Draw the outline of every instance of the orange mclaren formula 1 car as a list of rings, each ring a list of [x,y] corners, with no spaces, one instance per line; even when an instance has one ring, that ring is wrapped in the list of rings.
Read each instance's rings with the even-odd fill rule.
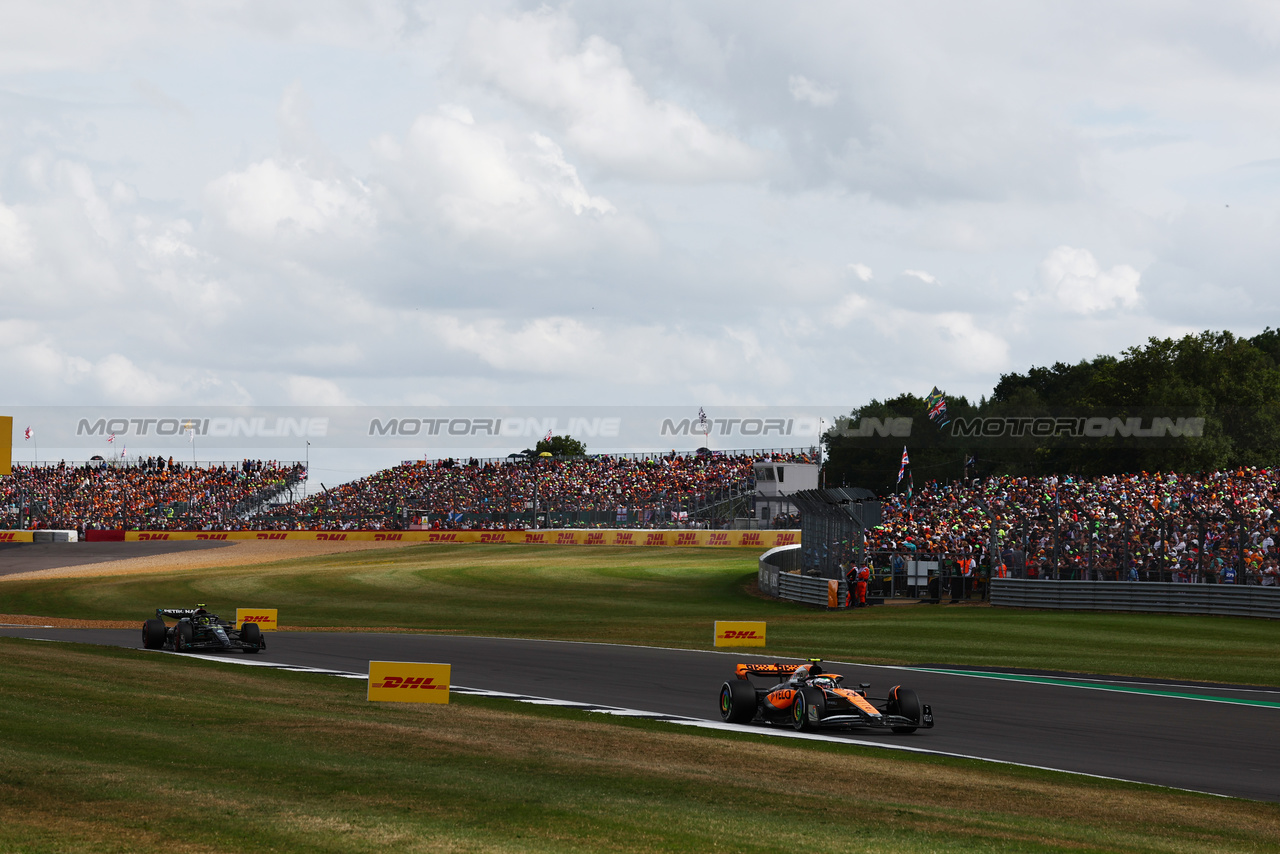
[[[842,686],[842,676],[824,671],[816,659],[804,664],[737,664],[735,677],[725,682],[720,691],[720,709],[723,720],[730,723],[791,724],[798,732],[824,728],[885,728],[897,733],[912,733],[918,728],[932,728],[935,722],[929,705],[920,703],[914,691],[895,685],[884,699],[868,699],[869,683],[861,683],[857,689]],[[780,678],[784,680],[768,688],[758,688],[751,682],[751,676]]]

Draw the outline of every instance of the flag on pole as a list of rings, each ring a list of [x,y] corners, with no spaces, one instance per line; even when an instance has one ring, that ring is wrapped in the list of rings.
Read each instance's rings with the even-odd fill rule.
[[[108,436],[106,440],[108,444],[114,443],[116,437],[114,433],[113,433]]]
[[[25,430],[24,435],[24,439],[29,440],[33,438],[34,432],[32,428],[29,425]]]
[[[552,432],[549,428],[548,432],[544,438],[544,442],[550,443],[553,437]]]
[[[901,483],[909,463],[909,458],[906,446],[904,446],[900,467],[897,479],[897,483]]]
[[[940,429],[950,421],[947,417],[946,402],[942,392],[935,385],[926,399],[926,405],[928,409],[928,415],[929,419],[935,421]]]

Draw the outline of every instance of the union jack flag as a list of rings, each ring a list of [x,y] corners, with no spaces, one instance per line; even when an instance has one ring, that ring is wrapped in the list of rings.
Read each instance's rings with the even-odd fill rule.
[[[901,461],[900,468],[896,482],[900,483],[904,476],[906,469],[909,464],[909,459],[906,446],[904,446]]]

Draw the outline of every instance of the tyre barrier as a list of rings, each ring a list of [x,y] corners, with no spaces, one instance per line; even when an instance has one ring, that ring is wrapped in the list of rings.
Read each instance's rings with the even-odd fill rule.
[[[991,580],[990,604],[997,607],[1041,609],[1133,612],[1193,615],[1236,616],[1272,619],[1280,619],[1280,588],[1233,584],[1199,584],[1158,582],[1066,581],[1060,580],[995,578]]]

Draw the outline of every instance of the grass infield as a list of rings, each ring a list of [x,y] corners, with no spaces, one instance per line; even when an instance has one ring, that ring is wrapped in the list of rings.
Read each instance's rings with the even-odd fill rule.
[[[582,640],[709,649],[714,619],[767,620],[769,653],[873,663],[1011,667],[1262,685],[1280,685],[1280,636],[1272,622],[1239,618],[1026,611],[971,605],[896,605],[836,613],[763,598],[755,593],[756,552],[743,550],[475,545],[426,545],[288,561],[260,566],[191,570],[160,574],[7,581],[0,585],[0,613],[142,622],[157,606],[186,607],[200,601],[230,617],[238,607],[276,607],[284,626],[389,628],[481,635]]]
[[[894,755],[854,746],[781,744],[760,736],[691,732],[672,725],[612,719],[575,711],[456,696],[448,706],[367,703],[363,682],[277,671],[249,669],[133,651],[0,638],[0,850],[20,852],[176,852],[587,851],[1110,851],[1275,851],[1280,839],[1280,806],[940,757]]]

